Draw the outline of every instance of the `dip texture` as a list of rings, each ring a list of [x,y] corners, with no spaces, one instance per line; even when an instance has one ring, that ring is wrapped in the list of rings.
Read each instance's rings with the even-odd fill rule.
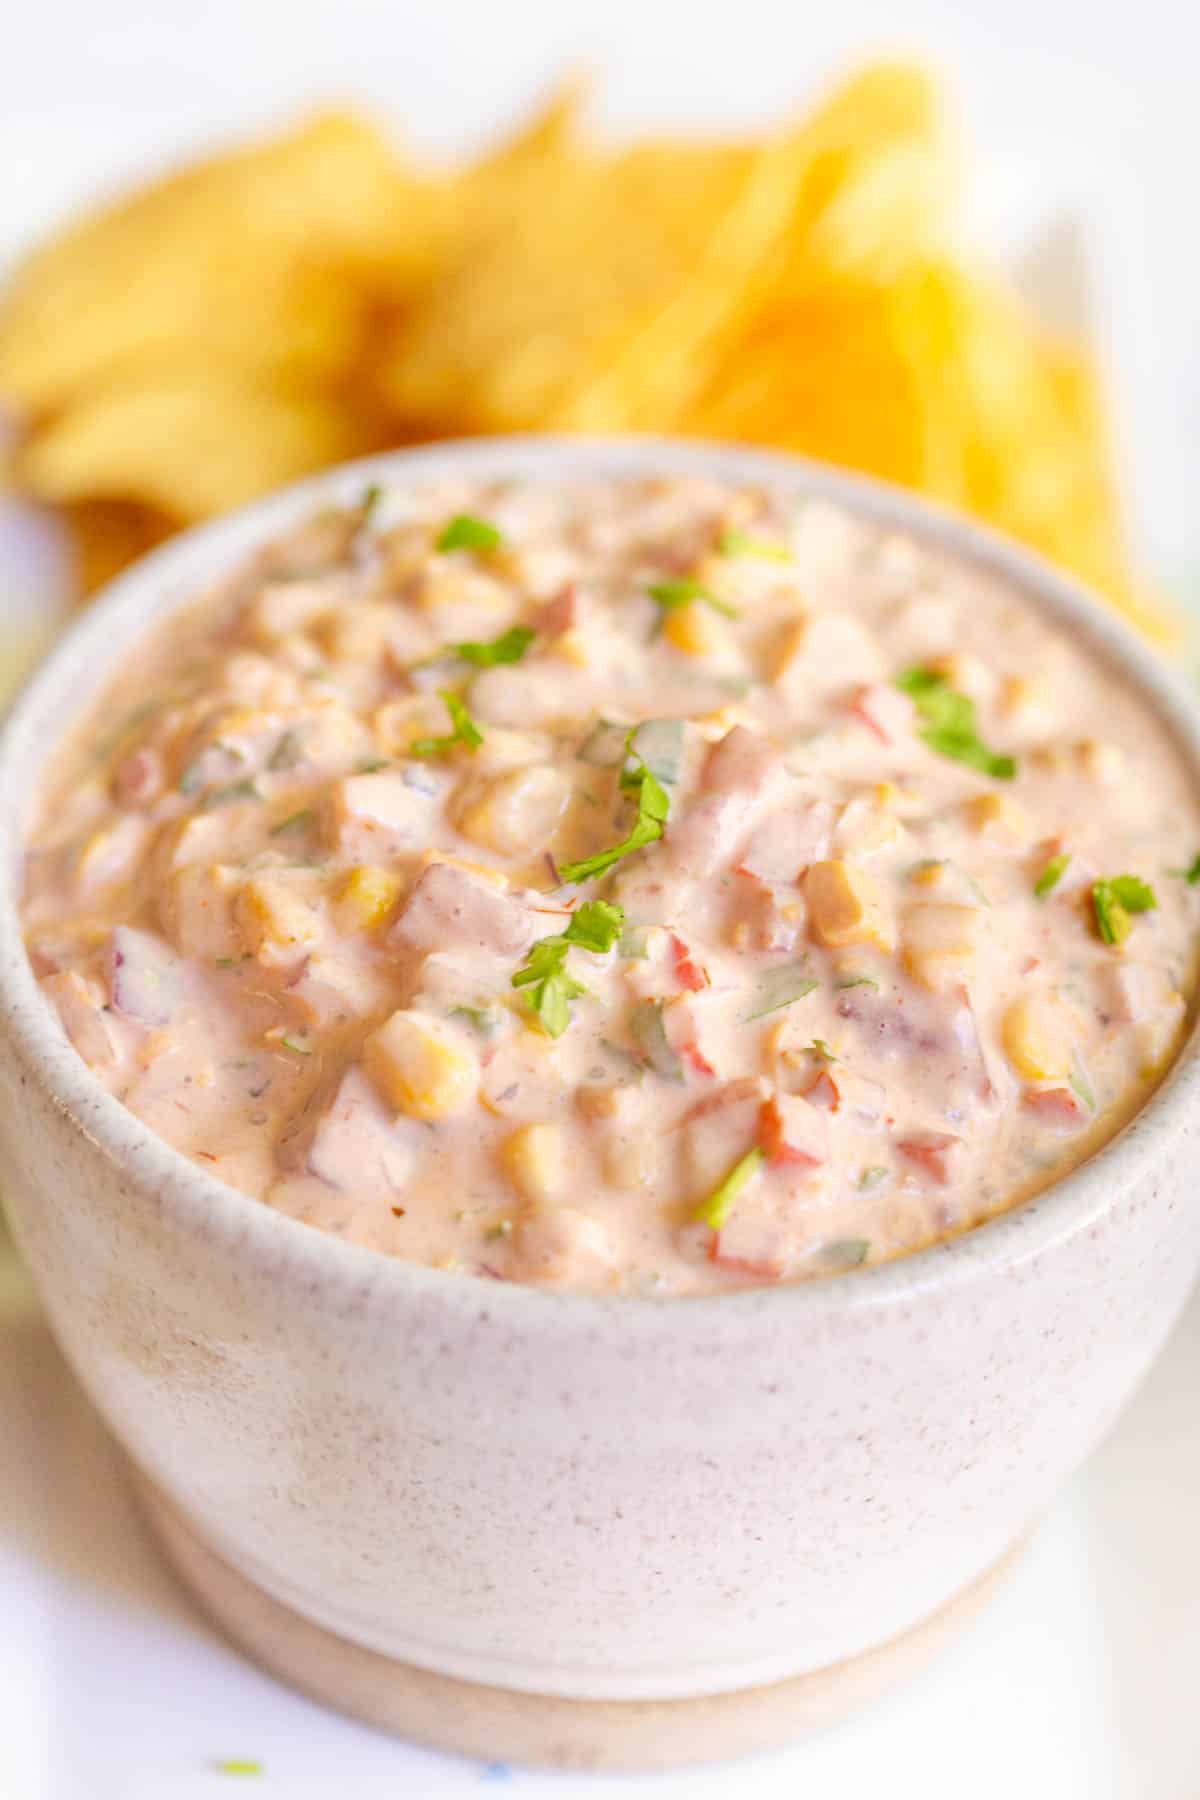
[[[1125,1122],[1172,1059],[1188,1016],[1200,907],[1200,811],[1178,754],[1137,697],[996,578],[823,502],[674,479],[570,484],[456,484],[364,494],[362,507],[317,515],[150,638],[52,768],[28,841],[24,906],[30,957],[69,1037],[102,1082],[165,1140],[237,1188],[320,1228],[418,1262],[574,1290],[690,1293],[835,1273],[905,1253],[973,1226],[1059,1178]]]

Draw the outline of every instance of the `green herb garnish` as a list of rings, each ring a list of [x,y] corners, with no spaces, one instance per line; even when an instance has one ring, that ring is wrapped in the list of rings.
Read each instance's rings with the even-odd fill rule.
[[[523,964],[512,977],[513,988],[529,988],[525,1000],[549,1036],[558,1038],[570,1023],[570,1001],[588,990],[566,970],[566,956],[572,946],[603,955],[619,940],[624,924],[624,912],[620,906],[602,899],[584,903],[572,917],[564,932],[538,940],[530,949]]]
[[[465,1019],[473,1030],[486,1040],[495,1036],[502,1022],[502,1012],[500,1007],[490,1004],[475,1006],[460,1004],[451,1008],[451,1016],[461,1017]]]
[[[755,1147],[749,1151],[738,1161],[719,1185],[695,1210],[693,1218],[717,1233],[723,1228],[738,1197],[754,1177],[764,1160],[764,1153],[761,1148]]]
[[[877,1188],[889,1177],[890,1171],[886,1165],[868,1165],[861,1170],[856,1184],[859,1192],[870,1192]]]
[[[267,764],[267,769],[272,772],[291,770],[301,760],[302,748],[300,733],[294,729],[288,729],[281,735],[272,752]]]
[[[410,745],[409,754],[419,757],[430,757],[448,753],[460,745],[473,753],[483,742],[483,735],[473,720],[466,706],[451,689],[443,689],[438,692],[449,713],[453,729],[449,734],[419,738]]]
[[[560,875],[564,882],[577,884],[603,873],[624,857],[662,838],[670,806],[669,795],[646,763],[633,749],[634,728],[627,736],[626,747],[636,766],[623,769],[620,779],[621,788],[636,797],[637,815],[632,831],[615,846],[580,861],[560,865]]]
[[[1130,874],[1095,881],[1090,891],[1097,930],[1103,942],[1112,946],[1121,945],[1128,936],[1132,926],[1132,915],[1152,910],[1158,905],[1152,888],[1139,877]]]
[[[1086,1069],[1078,1050],[1074,1050],[1072,1061],[1072,1071],[1068,1079],[1072,1090],[1089,1111],[1094,1113],[1096,1109],[1096,1099]]]
[[[790,1005],[814,991],[820,984],[808,974],[806,963],[797,962],[772,969],[763,976],[757,985],[752,1002],[753,1009],[744,1015],[744,1023],[769,1015]]]
[[[436,540],[435,549],[440,552],[447,552],[461,549],[485,553],[495,551],[503,542],[503,536],[498,527],[487,521],[469,514],[457,514],[447,523]]]
[[[1033,889],[1035,897],[1040,900],[1048,897],[1059,884],[1071,860],[1070,853],[1063,853],[1054,857],[1046,864]]]
[[[365,489],[359,508],[360,514],[359,529],[364,528],[369,524],[383,497],[383,490],[381,485],[377,483],[372,483]]]
[[[823,1038],[815,1038],[805,1048],[806,1052],[817,1060],[826,1063],[839,1063],[841,1059]]]
[[[261,801],[261,796],[253,780],[245,779],[221,789],[208,791],[201,803],[202,810],[207,811],[242,801]]]
[[[844,991],[858,987],[867,987],[875,991],[880,991],[880,983],[872,977],[861,974],[839,978],[834,984],[836,991]]]
[[[297,811],[282,820],[271,829],[270,836],[276,837],[307,829],[316,817],[312,809],[306,808]]]
[[[517,625],[512,627],[491,641],[466,641],[453,644],[448,647],[455,657],[479,667],[488,667],[519,662],[537,634],[531,627]]]
[[[1168,873],[1174,877],[1184,880],[1189,886],[1194,886],[1200,883],[1200,852],[1196,856],[1188,868],[1178,868],[1169,870]]]
[[[660,999],[648,999],[635,1004],[630,1010],[627,1021],[628,1028],[642,1062],[665,1080],[680,1084],[684,1079],[682,1060],[668,1039],[664,1017],[664,1002]]]
[[[738,529],[728,529],[722,535],[718,544],[719,553],[726,558],[749,557],[778,562],[788,562],[792,560],[792,553],[786,546],[774,541],[757,537]]]
[[[311,1055],[313,1047],[311,1043],[284,1033],[279,1040],[282,1046],[300,1055]]]
[[[738,618],[737,609],[717,596],[704,584],[691,576],[652,583],[646,591],[660,610],[655,632],[660,631],[668,613],[693,603],[703,603],[727,617]]]
[[[831,1240],[824,1244],[817,1253],[819,1261],[834,1273],[860,1266],[868,1259],[871,1246],[869,1240],[858,1238]]]
[[[919,734],[926,745],[937,753],[965,764],[997,779],[1013,779],[1017,769],[1015,758],[990,751],[978,735],[975,704],[968,696],[952,688],[945,678],[928,669],[917,667],[907,671],[896,679],[895,686],[910,696],[924,727]]]

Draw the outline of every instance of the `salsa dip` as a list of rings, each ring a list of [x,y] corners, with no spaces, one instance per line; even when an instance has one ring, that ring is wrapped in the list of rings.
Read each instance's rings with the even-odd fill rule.
[[[388,1254],[484,1277],[595,1292],[687,1294],[831,1275],[898,1256],[969,1229],[1053,1183],[1126,1123],[1175,1056],[1193,993],[1200,904],[1200,807],[1180,755],[1142,700],[999,577],[829,502],[692,478],[398,484],[313,515],[147,639],[52,765],[27,842],[23,908],[29,957],[67,1036],[103,1085],[180,1153],[267,1205]]]

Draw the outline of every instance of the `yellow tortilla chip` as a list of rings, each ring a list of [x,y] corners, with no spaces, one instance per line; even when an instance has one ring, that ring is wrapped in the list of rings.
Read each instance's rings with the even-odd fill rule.
[[[180,523],[135,502],[98,500],[72,503],[65,508],[63,514],[72,545],[75,589],[80,598],[89,597],[133,562],[170,536]]]
[[[406,170],[373,126],[351,115],[329,114],[274,142],[196,165],[72,226],[23,264],[0,310],[0,394],[23,414],[42,414],[146,361],[207,352],[269,369],[337,371],[358,348],[366,305],[362,286],[369,273],[386,266],[390,287],[427,276],[439,215],[435,189]]]
[[[16,472],[25,490],[41,500],[60,503],[100,498],[136,501],[180,521],[194,521],[234,507],[305,474],[374,447],[358,422],[335,408],[325,396],[282,390],[201,368],[98,394],[40,429],[17,451]]]

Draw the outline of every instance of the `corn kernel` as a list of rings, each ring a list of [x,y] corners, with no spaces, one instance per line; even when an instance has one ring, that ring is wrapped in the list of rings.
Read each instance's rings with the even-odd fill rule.
[[[475,1099],[478,1080],[478,1065],[475,1053],[464,1037],[447,1023],[415,1011],[399,1010],[363,1044],[363,1063],[367,1074],[384,1099],[399,1112],[425,1121],[435,1121],[463,1112]]]
[[[370,930],[382,923],[392,910],[403,887],[402,877],[393,870],[371,865],[359,865],[349,871],[339,891],[336,910],[338,925],[345,930]]]
[[[829,949],[872,942],[887,952],[894,948],[894,931],[884,905],[882,894],[869,874],[852,863],[836,859],[811,864],[804,879],[812,931],[818,942]]]
[[[284,882],[268,874],[248,879],[238,894],[236,905],[237,922],[246,949],[264,960],[285,961],[303,955],[320,941],[319,921],[313,908]]]
[[[440,850],[428,849],[421,853],[416,866],[416,874],[432,865],[439,864],[463,870],[501,892],[509,887],[508,877],[503,871]]]
[[[492,779],[475,789],[459,809],[456,821],[459,831],[473,842],[503,855],[534,854],[552,840],[562,820],[571,796],[571,781],[566,771],[543,764],[515,770]]]
[[[428,567],[418,587],[417,602],[424,610],[435,610],[449,606],[467,606],[498,615],[511,614],[514,602],[512,591],[503,583],[486,572],[450,565],[444,568]]]
[[[1080,769],[1088,778],[1111,786],[1121,779],[1125,766],[1125,755],[1121,746],[1112,742],[1086,738],[1077,745],[1077,755]]]
[[[364,663],[372,661],[382,653],[396,624],[396,610],[387,604],[360,600],[355,605],[338,607],[318,619],[314,634],[323,651],[333,659]]]
[[[728,635],[719,616],[709,607],[697,600],[670,610],[664,623],[663,635],[675,648],[688,655],[698,657],[718,656],[728,645]]]
[[[976,796],[965,804],[964,811],[969,827],[981,835],[1014,844],[1028,842],[1032,831],[1031,821],[1025,809],[1009,795],[995,792],[989,792]]]
[[[1063,1080],[1071,1074],[1074,1057],[1075,1021],[1062,1003],[1047,994],[1024,994],[1007,1007],[1001,1026],[1001,1039],[1008,1058],[1020,1075],[1034,1081]]]
[[[555,653],[579,667],[590,667],[593,660],[593,640],[577,627],[570,627],[559,635],[554,644]]]
[[[807,614],[798,613],[795,618],[786,622],[781,629],[772,650],[765,677],[772,683],[778,683],[786,677],[794,665],[804,655],[808,633],[809,622]]]
[[[938,891],[946,891],[952,884],[952,872],[948,863],[943,860],[931,859],[922,862],[910,871],[909,880],[913,885],[931,888]]]
[[[561,1127],[554,1123],[543,1122],[525,1125],[510,1134],[501,1147],[501,1158],[505,1172],[519,1193],[530,1201],[550,1201],[560,1196],[568,1186],[569,1170],[566,1141]]]
[[[973,965],[981,916],[979,908],[949,903],[916,904],[906,910],[902,923],[903,952],[905,964],[913,979],[931,991],[942,992],[966,979]]]
[[[998,697],[998,711],[1003,719],[1026,730],[1044,730],[1052,728],[1056,717],[1042,686],[1035,678],[1019,675],[1010,675],[1002,681]]]

